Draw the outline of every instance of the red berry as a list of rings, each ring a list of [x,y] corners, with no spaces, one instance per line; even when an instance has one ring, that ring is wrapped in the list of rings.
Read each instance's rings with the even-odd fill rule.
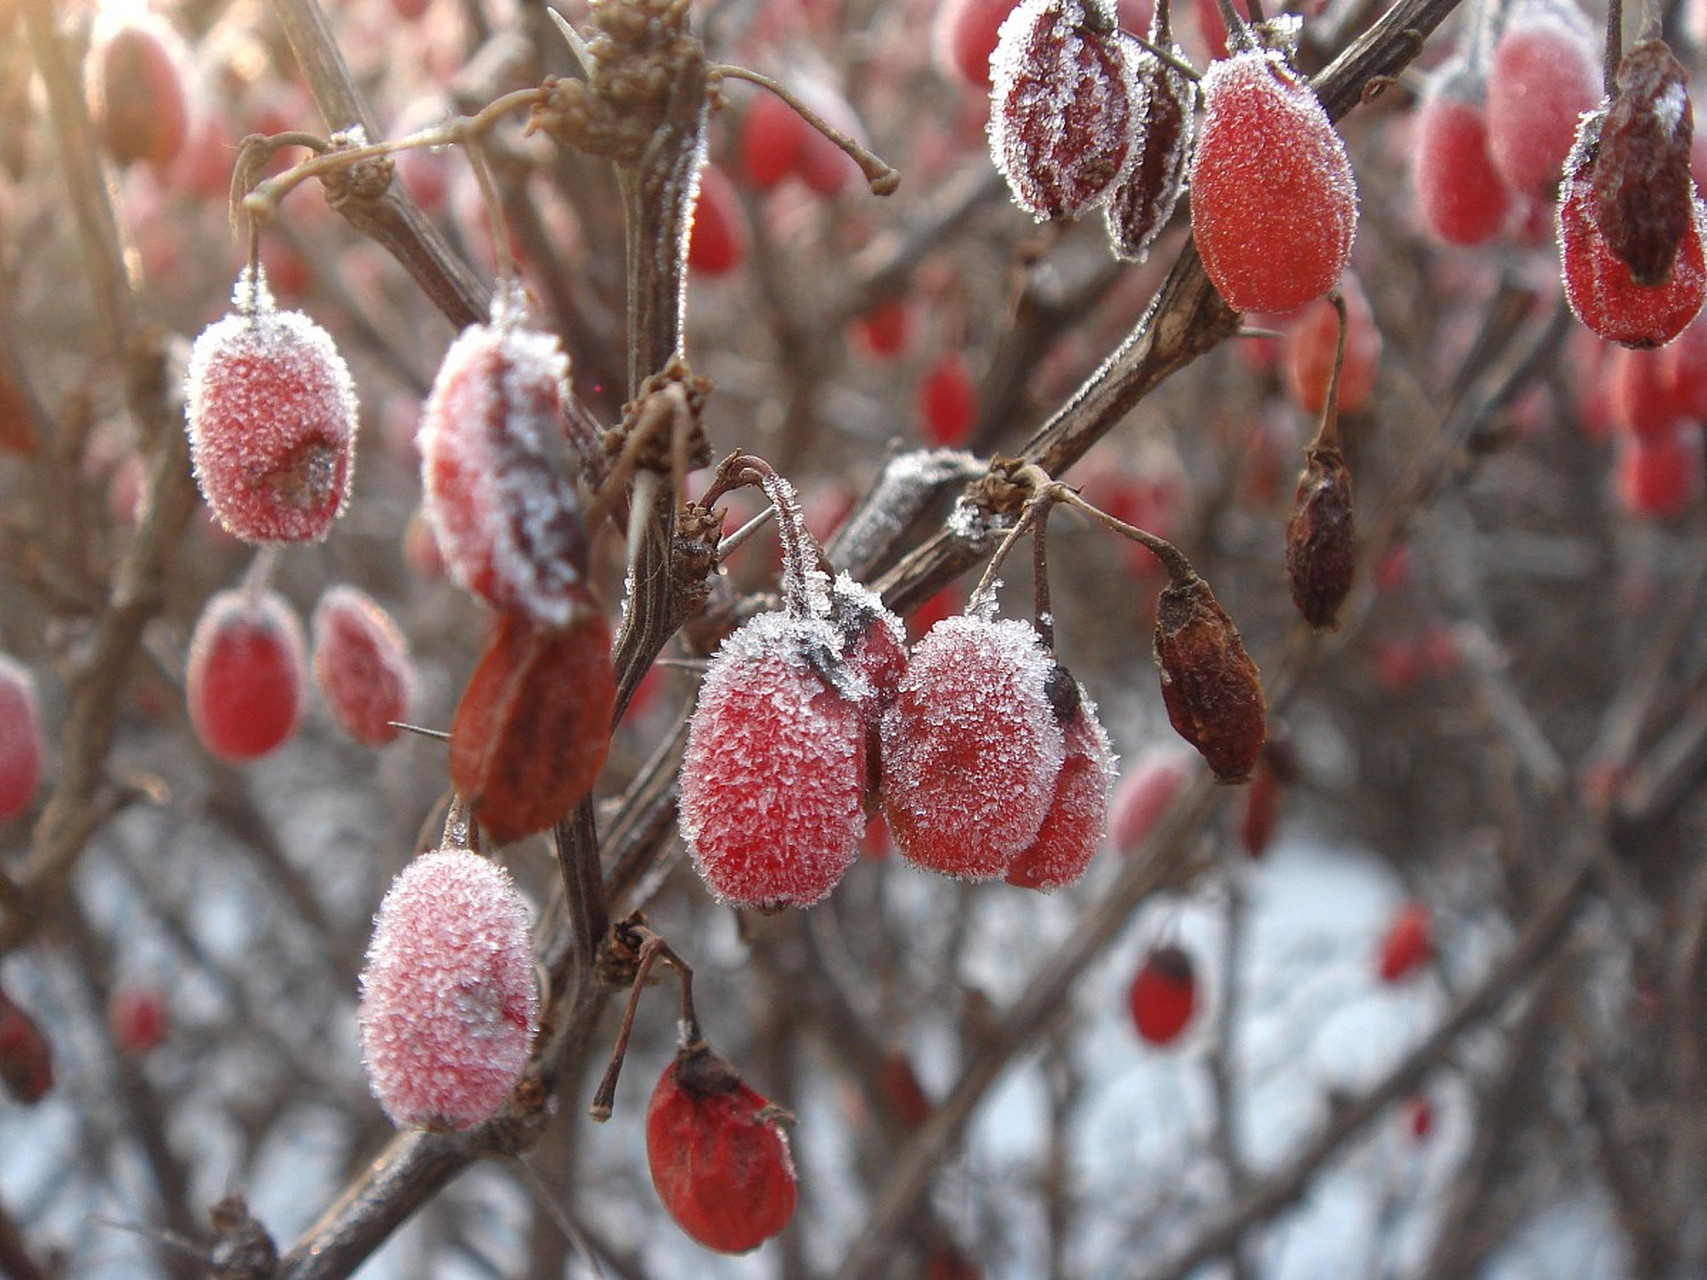
[[[935,61],[940,69],[971,87],[988,90],[991,85],[991,58],[996,48],[1000,26],[1017,4],[1017,0],[946,0],[936,8],[933,32]]]
[[[792,1216],[797,1198],[796,1176],[781,1121],[786,1115],[746,1084],[727,1061],[699,1041],[682,1049],[664,1072],[652,1095],[647,1113],[646,1144],[651,1177],[662,1203],[679,1226],[702,1245],[724,1253],[745,1253],[782,1231]]]
[[[249,761],[273,751],[294,733],[300,717],[306,678],[303,631],[289,604],[274,591],[233,589],[219,592],[207,601],[192,633],[186,676],[186,696],[191,723],[204,748],[227,762]]]
[[[188,130],[188,108],[182,80],[183,53],[173,32],[154,19],[116,19],[106,15],[96,23],[89,52],[86,78],[92,124],[109,156],[120,166],[142,161],[164,170],[182,150]]]
[[[1634,349],[1619,347],[1613,349],[1604,363],[1602,374],[1609,384],[1607,392],[1608,410],[1614,427],[1639,437],[1652,438],[1669,435],[1681,425],[1685,416],[1675,396],[1668,357],[1670,350]]]
[[[27,1105],[39,1101],[51,1088],[53,1083],[52,1056],[49,1042],[37,1023],[0,988],[0,1083],[14,1100]]]
[[[1218,0],[1196,0],[1195,13],[1200,35],[1211,59],[1225,58],[1229,52],[1227,31]],[[1249,21],[1249,0],[1233,0],[1233,6],[1237,15]]]
[[[1137,762],[1120,780],[1114,790],[1111,802],[1111,837],[1115,848],[1124,856],[1131,857],[1138,851],[1149,834],[1190,780],[1192,770],[1191,757],[1177,750],[1154,751]]]
[[[1115,759],[1108,739],[1092,704],[1075,684],[1076,706],[1064,722],[1064,761],[1056,781],[1054,795],[1038,835],[1014,860],[1004,876],[1007,884],[1046,891],[1074,884],[1082,877],[1104,836]]]
[[[977,392],[963,356],[955,349],[944,353],[928,371],[919,386],[918,401],[925,439],[935,447],[962,448],[969,440],[977,418]]]
[[[0,653],[0,823],[24,814],[29,807],[39,784],[44,754],[44,747],[33,678],[29,670],[10,656]]]
[[[543,624],[564,625],[585,605],[587,534],[575,485],[566,468],[561,419],[568,362],[555,337],[521,327],[520,299],[513,295],[495,302],[493,323],[467,327],[448,350],[423,411],[420,433],[425,510],[453,579],[497,608],[520,610]]]
[[[1526,196],[1547,198],[1560,177],[1581,114],[1592,109],[1600,99],[1602,74],[1589,26],[1576,5],[1553,0],[1523,0],[1508,11],[1506,25],[1496,45],[1488,78],[1487,128],[1489,156],[1508,187]]]
[[[1253,858],[1261,858],[1269,847],[1279,820],[1282,783],[1278,774],[1265,758],[1254,771],[1250,785],[1246,790],[1239,828],[1240,841],[1247,854]]]
[[[1287,324],[1282,347],[1287,387],[1295,403],[1308,414],[1319,415],[1323,409],[1334,362],[1340,325],[1336,309],[1324,298],[1310,304]],[[1368,405],[1373,395],[1382,348],[1382,338],[1367,297],[1354,271],[1346,270],[1339,283],[1346,307],[1346,338],[1337,405],[1341,414],[1356,414]]]
[[[726,274],[744,261],[748,248],[748,233],[744,215],[734,188],[718,166],[707,163],[700,172],[698,196],[693,215],[687,253],[688,267],[707,275]]]
[[[898,1048],[884,1053],[878,1069],[878,1085],[880,1092],[903,1129],[910,1131],[918,1129],[929,1119],[934,1109],[917,1076],[907,1055]]]
[[[1421,1143],[1431,1135],[1434,1127],[1434,1114],[1432,1106],[1427,1096],[1423,1094],[1411,1095],[1404,1105],[1405,1127],[1416,1142]]]
[[[726,640],[708,668],[697,701],[681,772],[679,822],[695,866],[709,889],[721,900],[750,910],[812,905],[826,896],[856,859],[865,824],[863,801],[867,784],[866,719],[846,686],[840,687],[830,672],[843,667],[840,636],[828,621],[778,611],[755,616]]]
[[[400,731],[394,722],[407,720],[415,680],[406,640],[388,614],[370,597],[354,587],[340,584],[326,589],[312,617],[313,675],[337,722],[356,742],[375,747],[391,742]]]
[[[108,1026],[114,1042],[122,1051],[137,1056],[145,1055],[163,1044],[168,1030],[168,1015],[165,1001],[158,990],[148,987],[125,987],[113,991],[108,1003]]]
[[[1646,438],[1627,438],[1619,440],[1616,458],[1615,490],[1620,506],[1634,517],[1669,521],[1681,517],[1698,501],[1703,489],[1702,428],[1685,422],[1664,435]]]
[[[1179,1037],[1195,1013],[1197,1001],[1195,970],[1190,957],[1182,948],[1169,944],[1152,949],[1135,976],[1129,991],[1130,1013],[1139,1036],[1148,1043],[1159,1046],[1169,1045]]]
[[[1466,246],[1484,242],[1499,234],[1510,218],[1514,203],[1511,192],[1494,166],[1488,150],[1487,76],[1461,60],[1440,69],[1426,89],[1415,118],[1410,171],[1424,228],[1447,244]]]
[[[974,880],[1004,876],[1016,857],[1035,841],[1053,802],[1064,757],[1064,735],[1050,690],[1072,686],[1028,623],[961,616],[938,623],[915,648],[893,704],[881,724],[884,809],[893,839],[908,859],[929,869]]]
[[[816,128],[807,125],[794,170],[807,188],[826,200],[835,197],[852,181],[860,177],[859,167],[845,151]],[[824,81],[814,78],[803,78],[794,85],[795,92],[805,103],[830,125],[863,144],[867,141],[863,123],[846,98]]]
[[[1613,253],[1598,225],[1594,181],[1598,139],[1605,112],[1585,114],[1568,162],[1558,210],[1558,242],[1567,299],[1574,313],[1591,331],[1606,340],[1633,347],[1661,346],[1679,335],[1701,309],[1707,286],[1700,232],[1701,205],[1692,200],[1693,216],[1665,282],[1649,287],[1636,282],[1628,265]]]
[[[526,909],[507,871],[467,849],[445,848],[416,857],[394,880],[379,908],[362,975],[359,1019],[364,1063],[372,1091],[395,1124],[454,1130],[470,1129],[492,1117],[510,1096],[526,1068],[537,1024],[538,998]]]
[[[246,269],[233,294],[234,312],[202,331],[193,345],[188,366],[186,417],[196,478],[204,496],[226,530],[249,542],[290,542],[322,538],[345,504],[350,478],[357,406],[351,378],[328,333],[299,312],[277,310],[263,278],[253,281]]]
[[[896,296],[880,301],[855,321],[855,331],[864,349],[875,359],[888,359],[898,356],[905,350],[912,326],[910,309],[906,299]]]
[[[1382,983],[1394,984],[1409,978],[1430,961],[1434,954],[1432,917],[1426,905],[1419,901],[1405,903],[1392,920],[1380,944],[1377,969]]]
[[[1192,229],[1205,270],[1228,305],[1238,311],[1288,311],[1324,295],[1339,278],[1347,263],[1357,221],[1357,188],[1344,145],[1310,86],[1275,52],[1253,48],[1211,64],[1202,82],[1205,117],[1192,168]]]
[[[752,186],[762,191],[770,190],[795,171],[811,128],[797,112],[780,98],[767,92],[754,98],[743,120],[740,139],[740,159],[742,171]]]
[[[1707,421],[1707,320],[1699,313],[1675,340],[1664,348],[1664,376],[1677,409],[1686,417],[1699,422]]]
[[[993,159],[1008,183],[1015,202],[1039,220],[1078,217],[1103,199],[1127,167],[1136,140],[1132,122],[1143,93],[1125,46],[1096,0],[1088,10],[1076,0],[1023,0],[1002,24],[993,59],[989,139]]]

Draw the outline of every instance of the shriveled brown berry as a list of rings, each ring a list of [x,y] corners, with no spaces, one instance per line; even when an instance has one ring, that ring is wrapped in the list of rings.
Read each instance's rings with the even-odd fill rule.
[[[1196,86],[1187,76],[1146,50],[1128,54],[1142,91],[1142,144],[1110,195],[1104,214],[1115,253],[1121,258],[1142,262],[1155,238],[1168,222],[1183,190],[1195,132]],[[1149,41],[1183,59],[1183,50],[1169,42],[1164,30],[1153,24]]]
[[[1318,446],[1306,450],[1306,465],[1299,478],[1293,514],[1287,526],[1286,567],[1291,593],[1299,612],[1315,629],[1330,631],[1338,628],[1337,612],[1352,588],[1354,573],[1354,517],[1350,473],[1339,448]]]
[[[1215,598],[1207,583],[1195,574],[1175,578],[1158,599],[1154,644],[1164,702],[1174,729],[1202,754],[1220,782],[1233,783],[1247,781],[1265,739],[1266,703],[1257,666],[1246,651],[1233,621]]]
[[[1616,73],[1617,90],[1602,126],[1593,174],[1596,220],[1612,252],[1629,266],[1634,282],[1647,286],[1659,285],[1669,276],[1681,243],[1693,220],[1694,194],[1689,162],[1694,127],[1685,71],[1663,40],[1650,40],[1627,51]]]

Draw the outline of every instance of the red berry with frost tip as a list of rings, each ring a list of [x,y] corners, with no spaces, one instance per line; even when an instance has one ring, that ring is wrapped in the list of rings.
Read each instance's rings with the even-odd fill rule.
[[[1601,99],[1602,73],[1592,30],[1577,6],[1564,0],[1522,0],[1508,11],[1504,28],[1494,49],[1488,76],[1488,151],[1494,166],[1510,189],[1527,197],[1549,198],[1573,143],[1579,117]]]
[[[999,31],[1004,21],[1016,6],[1016,0],[945,0],[936,8],[933,29],[934,55],[939,69],[970,87],[988,90],[991,86],[991,58],[997,45]]]
[[[1205,113],[1191,172],[1193,235],[1207,274],[1228,305],[1238,311],[1290,311],[1329,292],[1347,265],[1357,221],[1357,185],[1342,141],[1308,83],[1276,51],[1250,49],[1211,64],[1201,83]]]
[[[0,1083],[14,1100],[27,1105],[36,1103],[52,1089],[53,1078],[51,1045],[36,1021],[0,988]]]
[[[264,277],[253,279],[246,268],[233,293],[234,312],[201,332],[191,350],[187,377],[186,422],[197,483],[223,527],[247,542],[294,542],[323,538],[346,503],[352,470],[358,404],[349,373],[329,334],[300,312],[276,309]]]
[[[1049,891],[1075,884],[1082,878],[1105,834],[1110,787],[1113,783],[1115,758],[1107,736],[1090,701],[1074,681],[1070,701],[1075,704],[1064,720],[1064,760],[1056,781],[1054,795],[1037,837],[1015,859],[1006,872],[1005,882],[1019,887]]]
[[[1322,299],[1310,304],[1286,325],[1283,343],[1283,360],[1287,389],[1294,402],[1308,414],[1318,415],[1323,411],[1338,344],[1339,315],[1329,301]],[[1339,281],[1346,308],[1346,337],[1337,404],[1340,414],[1351,415],[1367,407],[1373,396],[1383,343],[1370,303],[1355,272],[1348,269]]]
[[[659,1198],[678,1226],[699,1243],[720,1253],[748,1253],[783,1230],[795,1212],[798,1183],[782,1123],[790,1117],[746,1084],[728,1061],[697,1039],[681,1049],[661,1077],[651,1097],[646,1118],[646,1142],[649,1170]]]
[[[1646,438],[1620,438],[1616,455],[1614,489],[1618,503],[1626,513],[1643,520],[1674,520],[1686,514],[1699,500],[1703,490],[1702,428],[1686,421],[1665,434]]]
[[[150,17],[118,18],[107,12],[96,23],[92,35],[85,75],[91,122],[103,148],[116,164],[127,165],[141,161],[164,171],[182,151],[188,132],[188,104],[183,85],[184,53],[175,35],[162,23]]]
[[[1169,944],[1152,949],[1136,974],[1128,992],[1129,1009],[1137,1034],[1148,1043],[1160,1047],[1174,1043],[1189,1024],[1197,1008],[1197,987],[1194,965],[1188,953],[1176,945]]]
[[[28,669],[8,655],[0,654],[0,823],[17,817],[28,810],[40,781],[44,752],[44,746],[33,677]]]
[[[1178,750],[1153,751],[1138,761],[1124,774],[1116,785],[1111,799],[1110,834],[1115,848],[1124,856],[1133,856],[1191,779],[1192,757]]]
[[[396,1125],[466,1131],[493,1117],[504,1104],[525,1072],[537,1026],[538,1000],[526,908],[507,871],[467,848],[445,848],[418,856],[396,877],[379,908],[362,975],[358,1015],[364,1064],[373,1093]]]
[[[933,364],[919,384],[918,401],[923,436],[928,443],[938,448],[961,448],[970,438],[977,419],[977,391],[964,358],[956,349],[946,352]]]
[[[891,836],[908,860],[932,870],[970,880],[1000,878],[1037,837],[1052,804],[1064,757],[1064,734],[1055,701],[1071,684],[1028,623],[961,616],[941,621],[915,646],[895,700],[882,722],[882,792]]]
[[[1433,958],[1434,950],[1432,917],[1427,906],[1419,901],[1405,903],[1392,919],[1380,943],[1377,960],[1377,972],[1381,981],[1388,984],[1397,984],[1414,975]]]
[[[1497,235],[1510,219],[1514,206],[1512,194],[1492,162],[1488,147],[1487,74],[1460,60],[1443,67],[1428,83],[1414,119],[1410,173],[1421,221],[1430,234],[1449,245],[1468,246],[1483,243]]]
[[[994,162],[1007,181],[1016,204],[1039,220],[1076,218],[1101,202],[1127,167],[1135,147],[1141,147],[1142,91],[1126,47],[1099,0],[1024,0],[1002,24],[991,64],[992,78],[989,142]]]
[[[132,986],[115,989],[108,1002],[108,1027],[114,1042],[121,1051],[140,1058],[162,1045],[167,1037],[169,1021],[165,1000],[159,991],[151,987]]]
[[[687,262],[690,268],[703,274],[713,276],[726,274],[741,265],[747,254],[749,237],[744,215],[732,184],[719,167],[707,163],[700,172],[698,194],[688,241]]]
[[[587,533],[560,423],[569,362],[555,337],[523,327],[520,292],[507,290],[495,302],[492,323],[467,327],[446,353],[423,412],[419,440],[422,458],[423,506],[453,580],[499,609],[520,611],[543,625],[567,625],[588,599],[585,586]]]
[[[217,593],[205,604],[192,635],[186,674],[186,698],[192,726],[204,747],[219,759],[234,763],[255,759],[276,749],[294,733],[300,720],[306,679],[305,646],[301,625],[289,604],[274,591],[233,589]]]
[[[837,630],[826,620],[778,611],[755,616],[725,640],[707,670],[696,703],[680,776],[680,826],[695,867],[714,896],[737,907],[762,910],[810,906],[826,897],[856,859],[865,824],[863,801],[867,785],[867,718],[836,677],[847,679]]]
[[[1567,301],[1580,321],[1600,338],[1631,347],[1663,346],[1679,335],[1701,309],[1707,294],[1707,274],[1701,239],[1701,202],[1692,200],[1693,215],[1666,281],[1650,287],[1636,282],[1628,265],[1613,253],[1597,221],[1594,175],[1603,110],[1583,116],[1576,144],[1567,161],[1558,209],[1557,236]]]
[[[405,637],[386,611],[366,593],[341,583],[325,590],[311,620],[314,678],[336,721],[355,741],[374,748],[391,742],[400,731],[394,722],[407,721],[414,685],[414,674]]]

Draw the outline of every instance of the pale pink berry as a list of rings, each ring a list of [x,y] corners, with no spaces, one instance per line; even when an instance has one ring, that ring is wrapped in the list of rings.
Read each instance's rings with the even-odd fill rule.
[[[358,405],[349,373],[329,334],[300,312],[277,309],[263,279],[252,279],[246,268],[233,293],[234,312],[205,329],[193,344],[188,365],[186,419],[197,482],[222,526],[248,542],[292,542],[322,538],[347,501]]]
[[[1432,235],[1450,245],[1480,244],[1498,234],[1510,219],[1515,199],[1489,157],[1486,72],[1460,59],[1441,69],[1428,83],[1415,117],[1411,173],[1422,223]]]
[[[1560,178],[1563,164],[1571,149],[1580,114],[1593,108],[1601,96],[1602,74],[1588,22],[1575,4],[1557,0],[1523,0],[1509,9],[1504,29],[1495,47],[1488,79],[1487,115],[1488,153],[1507,186],[1526,196],[1546,198]]]
[[[1110,835],[1115,848],[1126,857],[1134,855],[1192,778],[1193,763],[1189,753],[1171,749],[1153,752],[1134,763],[1115,786],[1111,802]]]
[[[186,699],[191,722],[199,740],[213,755],[230,762],[248,761],[273,751],[294,733],[300,718],[306,680],[305,646],[301,625],[289,604],[273,590],[217,592],[205,605],[192,634],[186,674]]]
[[[560,424],[568,360],[555,337],[522,327],[520,298],[506,292],[495,304],[492,323],[467,327],[447,351],[423,413],[420,432],[425,511],[452,577],[497,608],[521,611],[544,625],[565,626],[585,600],[587,534]]]
[[[1076,705],[1064,721],[1064,762],[1057,777],[1053,798],[1037,838],[1015,858],[1004,876],[1008,884],[1047,891],[1075,884],[1084,874],[1104,835],[1115,760],[1108,738],[1097,716],[1095,707],[1077,687]]]
[[[0,653],[0,821],[6,821],[25,812],[32,801],[40,779],[44,749],[33,678],[29,670],[10,656]]]
[[[337,722],[356,742],[375,747],[387,744],[400,732],[396,722],[407,720],[415,679],[405,637],[385,610],[365,592],[341,583],[325,590],[312,618],[314,678]]]
[[[364,1063],[372,1091],[395,1124],[464,1131],[489,1120],[504,1104],[525,1072],[537,1024],[538,1002],[526,909],[508,872],[467,849],[446,848],[419,856],[397,876],[380,906],[361,979],[359,1018]]]

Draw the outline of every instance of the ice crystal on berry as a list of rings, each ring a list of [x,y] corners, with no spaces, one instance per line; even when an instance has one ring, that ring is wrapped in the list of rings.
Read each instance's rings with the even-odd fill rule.
[[[271,752],[293,734],[299,721],[306,679],[305,645],[300,622],[289,604],[274,591],[225,590],[212,596],[205,605],[192,634],[186,674],[186,698],[192,725],[203,746],[219,758],[234,762],[246,761]]]
[[[500,609],[519,609],[542,623],[565,625],[585,598],[586,534],[578,494],[568,471],[560,419],[568,361],[555,337],[522,327],[520,298],[507,291],[495,303],[492,323],[468,327],[448,349],[424,409],[420,432],[425,509],[446,563],[458,583]]]
[[[1099,203],[1142,145],[1143,89],[1108,14],[1093,0],[1086,7],[1075,0],[1024,0],[1002,23],[991,64],[992,82],[989,138],[993,160],[1006,179],[1017,203],[1040,220],[1077,217]]]
[[[323,537],[347,501],[357,409],[356,395],[349,373],[330,336],[303,313],[276,309],[263,277],[253,277],[246,268],[233,292],[234,312],[205,329],[193,344],[188,365],[186,419],[196,477],[202,493],[225,529],[249,542],[293,542]]]
[[[467,849],[446,848],[417,857],[395,878],[380,907],[361,980],[359,1017],[364,1062],[372,1090],[394,1123],[457,1130],[472,1128],[496,1114],[526,1069],[539,1013],[526,909],[507,871]]]
[[[400,732],[395,723],[407,718],[414,680],[406,639],[387,613],[371,597],[350,585],[338,584],[326,590],[316,608],[311,623],[314,650],[312,668],[317,683],[339,725],[357,741],[371,747],[389,743]]]

